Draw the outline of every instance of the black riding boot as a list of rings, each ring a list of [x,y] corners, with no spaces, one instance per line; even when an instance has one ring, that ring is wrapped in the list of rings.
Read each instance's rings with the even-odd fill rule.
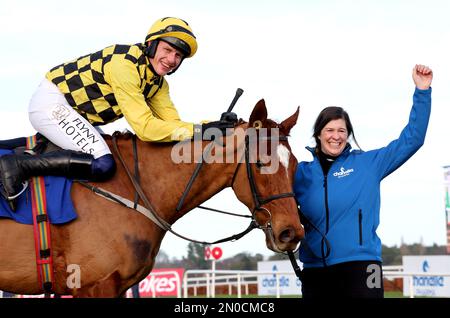
[[[63,150],[39,155],[30,155],[26,154],[20,155],[7,154],[0,157],[0,173],[3,186],[1,190],[2,195],[7,199],[12,210],[15,211],[16,207],[16,199],[17,195],[23,188],[22,183],[34,176],[64,176],[68,178],[74,178],[88,180],[92,178],[91,166],[93,161],[93,155],[67,150]]]

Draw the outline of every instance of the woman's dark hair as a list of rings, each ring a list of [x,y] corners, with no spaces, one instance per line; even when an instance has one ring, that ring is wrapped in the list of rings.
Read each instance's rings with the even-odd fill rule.
[[[316,151],[319,149],[320,143],[319,137],[322,130],[329,122],[333,120],[342,119],[345,121],[348,134],[348,138],[352,137],[357,147],[361,149],[355,138],[353,128],[348,114],[342,107],[334,106],[330,106],[323,109],[318,116],[315,122],[313,136],[315,140],[316,144]]]

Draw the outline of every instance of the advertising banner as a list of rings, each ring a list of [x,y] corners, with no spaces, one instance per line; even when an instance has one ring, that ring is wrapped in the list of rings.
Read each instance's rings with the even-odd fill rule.
[[[450,256],[442,255],[424,255],[422,256],[403,256],[403,271],[407,273],[409,272],[414,273],[422,273],[420,275],[404,278],[403,287],[403,294],[406,296],[410,296],[409,288],[411,279],[412,279],[414,296],[446,297],[450,297],[450,276],[434,276],[433,273],[450,273]]]
[[[139,291],[140,297],[177,297],[177,293],[181,286],[184,272],[184,268],[160,268],[156,269],[153,269],[151,273],[144,279],[139,283]],[[131,288],[127,292],[127,297],[132,297]]]
[[[276,295],[277,277],[276,272],[290,272],[293,274],[279,274],[278,279],[280,290],[280,295],[301,295],[301,282],[296,276],[294,272],[291,264],[289,260],[281,260],[277,261],[266,261],[258,262],[257,269],[262,272],[271,272],[274,274],[262,275],[258,275],[258,295]],[[297,261],[302,269],[301,264],[298,259]]]

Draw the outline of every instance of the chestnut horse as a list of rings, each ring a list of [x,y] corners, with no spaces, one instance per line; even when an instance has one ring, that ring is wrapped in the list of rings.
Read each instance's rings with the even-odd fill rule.
[[[236,132],[240,129],[246,133],[250,127],[263,128],[278,128],[279,138],[266,137],[270,144],[276,142],[278,146],[269,157],[278,164],[276,171],[264,174],[261,170],[264,158],[258,156],[250,163],[247,150],[244,156],[239,155],[239,150],[248,149],[253,155],[255,148],[262,148],[262,137],[254,146],[239,140],[231,150],[235,159],[231,162],[218,162],[206,163],[186,195],[181,208],[177,211],[177,206],[196,167],[196,162],[174,162],[174,143],[148,143],[137,140],[138,162],[141,185],[159,219],[170,226],[186,213],[225,188],[232,187],[237,198],[249,208],[256,223],[265,231],[267,248],[278,252],[294,250],[304,235],[304,229],[300,222],[292,187],[297,161],[290,148],[286,138],[297,120],[298,111],[279,124],[267,118],[267,109],[262,99],[253,110],[248,123],[240,121],[232,134],[221,139],[222,147],[236,140]],[[87,188],[75,182],[71,194],[78,217],[67,224],[51,225],[54,279],[53,289],[56,294],[80,297],[119,297],[124,295],[126,290],[149,274],[167,229],[159,226],[142,214],[93,193]],[[44,291],[38,282],[32,225],[19,224],[9,219],[0,219],[0,290],[21,294],[40,294]],[[115,177],[106,182],[91,184],[132,201],[136,191],[123,166],[119,163]],[[127,166],[134,167],[131,139],[120,135],[117,139],[117,146]],[[68,285],[72,273],[70,269],[74,263],[79,269],[79,286]],[[201,150],[213,142],[202,141]],[[106,138],[113,150],[112,138]],[[113,152],[118,163],[117,153]]]

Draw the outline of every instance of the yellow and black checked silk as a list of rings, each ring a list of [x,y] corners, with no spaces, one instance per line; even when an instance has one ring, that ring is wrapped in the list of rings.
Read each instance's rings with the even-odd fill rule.
[[[122,111],[118,104],[117,100],[110,83],[106,80],[105,67],[110,62],[112,58],[120,58],[129,63],[133,63],[141,80],[140,89],[146,100],[151,99],[163,85],[164,78],[160,76],[155,76],[149,68],[149,63],[142,50],[143,48],[141,44],[134,45],[116,45],[110,46],[102,50],[79,58],[75,60],[57,66],[52,69],[46,74],[46,78],[53,82],[61,91],[70,105],[93,125],[100,125],[109,123],[115,121],[123,116]]]

